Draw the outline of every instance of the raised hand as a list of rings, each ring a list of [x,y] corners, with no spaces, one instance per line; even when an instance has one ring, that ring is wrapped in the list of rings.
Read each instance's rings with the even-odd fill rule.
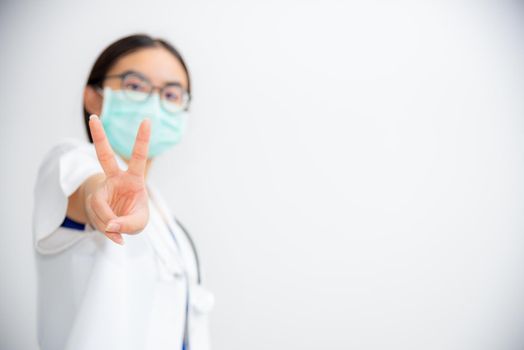
[[[122,171],[118,166],[112,149],[106,136],[100,120],[96,115],[91,115],[89,125],[97,156],[105,175],[98,177],[93,187],[85,197],[85,205],[86,213],[90,223],[109,238],[119,244],[123,244],[122,233],[133,234],[141,232],[145,227],[149,218],[148,196],[145,184],[145,175],[150,134],[150,121],[146,118],[140,125],[136,138],[131,158],[126,171]]]

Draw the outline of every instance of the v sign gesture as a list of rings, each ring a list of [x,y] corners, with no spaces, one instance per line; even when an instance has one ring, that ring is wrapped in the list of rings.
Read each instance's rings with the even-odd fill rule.
[[[131,158],[128,164],[128,168],[125,172],[119,168],[113,151],[106,136],[101,122],[96,115],[91,115],[89,125],[98,160],[105,174],[97,175],[93,183],[85,188],[85,211],[90,224],[118,244],[124,244],[122,233],[133,234],[141,232],[145,227],[149,219],[148,195],[145,184],[145,176],[150,134],[150,122],[147,118],[141,123],[137,134]]]

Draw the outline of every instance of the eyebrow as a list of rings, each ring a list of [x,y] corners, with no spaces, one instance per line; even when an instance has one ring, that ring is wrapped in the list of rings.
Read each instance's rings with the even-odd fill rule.
[[[174,82],[168,82],[163,85],[165,86],[174,86],[183,87],[181,83],[177,81],[172,81]]]
[[[115,74],[115,76],[122,76],[128,74],[135,74],[146,80],[151,83],[151,80],[142,73],[138,71],[132,70],[127,70],[123,72],[118,74]],[[176,86],[183,87],[181,83],[178,81],[168,81],[163,84],[163,86]]]

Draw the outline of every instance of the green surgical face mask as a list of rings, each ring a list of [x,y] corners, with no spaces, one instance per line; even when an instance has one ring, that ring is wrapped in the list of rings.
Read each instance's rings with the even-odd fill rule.
[[[148,157],[152,158],[162,153],[179,142],[186,128],[188,112],[184,110],[180,110],[174,114],[166,111],[161,105],[159,95],[154,93],[146,99],[144,96],[138,96],[143,92],[133,92],[118,90],[113,90],[106,86],[103,91],[103,102],[102,111],[100,117],[109,142],[112,146],[113,150],[126,159],[130,159],[138,130],[140,124],[145,118],[149,118],[151,122],[151,133],[149,145]],[[131,94],[135,95],[136,99],[130,99]]]

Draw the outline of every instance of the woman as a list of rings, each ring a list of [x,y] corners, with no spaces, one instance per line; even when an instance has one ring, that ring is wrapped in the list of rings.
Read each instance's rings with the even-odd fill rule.
[[[148,171],[155,156],[178,143],[184,131],[190,98],[190,79],[186,64],[175,48],[165,41],[144,35],[134,35],[119,40],[105,49],[94,64],[84,91],[84,117],[90,142],[71,140],[62,141],[48,153],[40,168],[36,184],[33,226],[39,282],[38,309],[38,335],[41,349],[112,349],[209,349],[207,315],[213,304],[213,295],[201,286],[198,259],[191,240],[182,226],[172,216],[160,194],[147,180]]]

